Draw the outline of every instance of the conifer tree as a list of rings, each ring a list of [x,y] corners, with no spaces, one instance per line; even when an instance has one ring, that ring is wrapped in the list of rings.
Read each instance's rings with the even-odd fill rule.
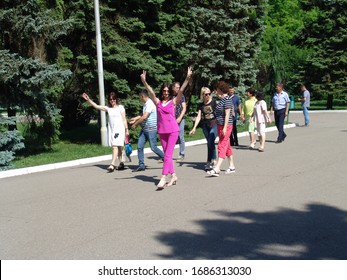
[[[252,85],[255,83],[257,71],[255,67],[255,59],[260,49],[260,43],[259,41],[262,30],[261,19],[264,11],[260,1],[254,0],[241,0],[231,1],[211,0],[209,1],[189,1],[191,7],[188,11],[191,18],[189,28],[191,33],[190,40],[187,45],[191,55],[191,60],[195,65],[198,77],[197,86],[209,85],[222,79],[227,81],[236,86]]]
[[[18,0],[10,1],[6,0],[1,2],[0,9],[1,43],[0,68],[0,96],[1,106],[6,109],[8,117],[15,117],[18,111],[25,116],[29,126],[28,135],[24,138],[33,140],[34,148],[50,148],[54,140],[58,137],[61,118],[56,103],[57,97],[64,87],[64,83],[70,75],[70,70],[61,70],[54,64],[58,48],[57,41],[71,26],[71,22],[58,19],[55,11],[47,9],[46,1],[31,0],[25,1]],[[10,122],[9,131],[16,128],[15,122]]]

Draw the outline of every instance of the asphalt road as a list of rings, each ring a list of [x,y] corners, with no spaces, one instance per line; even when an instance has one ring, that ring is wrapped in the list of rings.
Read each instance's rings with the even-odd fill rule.
[[[147,171],[133,174],[130,169],[136,166],[136,157],[126,170],[109,174],[105,172],[108,162],[101,162],[0,179],[0,259],[61,259],[143,260],[200,259],[347,259],[347,186],[346,182],[347,164],[347,113],[325,112],[311,113],[311,126],[286,129],[288,137],[283,144],[275,144],[277,132],[268,132],[265,153],[247,149],[248,137],[240,138],[240,147],[234,149],[236,173],[213,178],[207,177],[203,169],[206,158],[206,145],[187,147],[185,161],[177,165],[178,184],[159,192],[155,191],[155,185],[160,179],[161,168],[153,154],[146,155]],[[303,124],[303,117],[300,113],[289,116],[291,121]],[[228,168],[226,160],[221,169]]]

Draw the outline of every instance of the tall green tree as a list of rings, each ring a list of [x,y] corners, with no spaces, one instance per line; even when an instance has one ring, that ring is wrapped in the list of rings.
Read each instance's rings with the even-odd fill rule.
[[[304,61],[301,70],[302,78],[310,87],[315,98],[321,98],[326,97],[329,93],[338,98],[346,99],[347,77],[347,54],[346,50],[347,40],[347,0],[306,0],[302,2],[302,8],[306,11],[305,26],[296,38],[296,43],[302,48],[307,48],[311,49],[311,55]]]
[[[48,5],[61,4],[61,1],[40,1],[32,0],[26,1],[16,0],[10,1],[6,0],[1,2],[0,9],[1,42],[0,71],[0,99],[2,107],[6,107],[9,117],[16,116],[17,111],[27,116],[26,120],[29,125],[29,133],[28,138],[34,138],[35,147],[50,148],[53,142],[59,134],[59,126],[61,119],[56,103],[57,97],[64,87],[64,83],[70,74],[70,70],[61,70],[54,64],[59,47],[58,40],[61,36],[65,35],[71,26],[71,22],[59,19],[56,10],[47,9]]]
[[[298,32],[304,27],[304,13],[299,4],[299,0],[268,0],[266,6],[266,14],[264,18],[265,30],[262,37],[261,50],[258,62],[259,73],[257,79],[259,88],[270,94],[274,92],[276,83],[281,82],[285,84],[286,90],[292,92],[296,90],[298,80],[297,76],[298,70],[303,60],[307,55],[306,51],[292,42]]]
[[[196,84],[198,88],[204,85],[210,85],[222,79],[226,80],[236,86],[249,86],[254,84],[256,79],[257,70],[254,63],[260,48],[260,38],[263,27],[261,22],[264,12],[263,1],[259,0],[243,0],[229,1],[211,0],[209,1],[188,1],[191,8],[187,11],[190,19],[189,22],[190,37],[187,46],[190,52],[190,60],[195,66],[197,79]]]

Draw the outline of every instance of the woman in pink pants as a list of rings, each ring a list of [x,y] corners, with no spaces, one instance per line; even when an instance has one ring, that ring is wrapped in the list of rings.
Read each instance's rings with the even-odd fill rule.
[[[162,86],[158,98],[150,85],[146,82],[146,70],[141,75],[141,80],[149,93],[152,100],[157,107],[157,112],[158,132],[164,152],[164,159],[162,171],[162,176],[160,181],[157,185],[157,190],[162,190],[165,185],[170,186],[175,185],[178,179],[178,178],[175,172],[173,157],[174,148],[177,142],[179,131],[180,130],[175,117],[175,107],[179,102],[192,74],[192,70],[189,66],[186,78],[179,91],[176,97],[174,97],[169,84],[165,83]],[[167,183],[166,178],[170,174],[172,179]]]

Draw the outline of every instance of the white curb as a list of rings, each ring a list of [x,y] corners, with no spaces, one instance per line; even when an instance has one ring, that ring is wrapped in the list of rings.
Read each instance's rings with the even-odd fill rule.
[[[106,156],[102,156],[80,159],[76,160],[57,163],[50,164],[31,167],[15,169],[8,170],[4,171],[0,171],[0,179],[5,178],[22,175],[52,170],[81,165],[111,160],[113,156],[109,155],[104,155]],[[206,139],[199,140],[186,142],[186,146],[192,146],[204,144],[206,143]],[[238,133],[238,137],[243,137],[248,136],[248,132],[241,132],[243,133]],[[270,127],[265,130],[269,132],[277,130],[277,127]],[[296,124],[289,124],[284,126],[284,128],[291,128],[296,126]],[[145,154],[153,152],[149,147],[144,149]],[[136,150],[132,153],[131,157],[137,156],[137,152]],[[175,148],[179,147],[178,143]],[[218,138],[217,136],[216,142],[218,142]],[[158,147],[161,148],[161,146]]]

